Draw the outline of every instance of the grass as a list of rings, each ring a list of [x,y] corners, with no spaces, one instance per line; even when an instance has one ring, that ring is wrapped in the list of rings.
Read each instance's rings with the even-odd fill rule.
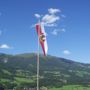
[[[4,69],[2,70],[4,74],[10,75],[12,74],[8,71]]]
[[[29,79],[23,78],[21,78],[15,77],[16,82],[21,83],[33,83],[34,81]]]
[[[90,90],[90,87],[85,87],[78,85],[66,85],[68,86],[64,86],[61,88],[51,88],[47,90]]]

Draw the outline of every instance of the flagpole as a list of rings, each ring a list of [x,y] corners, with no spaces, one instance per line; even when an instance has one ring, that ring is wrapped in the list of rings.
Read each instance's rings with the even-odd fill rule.
[[[38,46],[37,59],[37,90],[39,90],[39,67],[40,63],[39,56],[39,45],[40,47],[39,40],[39,36],[38,38]],[[39,23],[40,25],[40,21],[39,19]],[[40,30],[40,27],[39,28]]]

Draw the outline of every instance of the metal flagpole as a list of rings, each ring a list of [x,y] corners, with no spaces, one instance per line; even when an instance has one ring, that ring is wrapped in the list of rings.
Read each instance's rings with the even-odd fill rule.
[[[38,46],[37,59],[37,90],[39,90],[39,63],[40,65],[39,61],[40,63],[39,58],[39,45],[40,47],[39,40],[39,35],[38,37]],[[40,24],[40,20],[39,19],[39,24]],[[39,25],[39,30],[40,28],[40,27]],[[38,33],[39,33],[39,32],[38,31]]]

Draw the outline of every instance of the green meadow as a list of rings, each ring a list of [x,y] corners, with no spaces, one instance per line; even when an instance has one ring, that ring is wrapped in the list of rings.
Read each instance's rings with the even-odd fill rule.
[[[47,90],[90,90],[90,86],[86,87],[79,85],[66,85],[68,86],[64,86],[60,88],[54,88],[54,87]]]

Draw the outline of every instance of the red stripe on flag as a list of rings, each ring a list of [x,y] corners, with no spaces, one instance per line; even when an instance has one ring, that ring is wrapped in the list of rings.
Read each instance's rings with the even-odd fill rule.
[[[39,41],[41,45],[44,55],[45,56],[46,56],[44,44],[44,41],[42,40],[40,39],[43,39],[39,37],[43,35],[42,29],[41,31],[41,27],[38,23],[36,26],[37,33],[39,38]]]

